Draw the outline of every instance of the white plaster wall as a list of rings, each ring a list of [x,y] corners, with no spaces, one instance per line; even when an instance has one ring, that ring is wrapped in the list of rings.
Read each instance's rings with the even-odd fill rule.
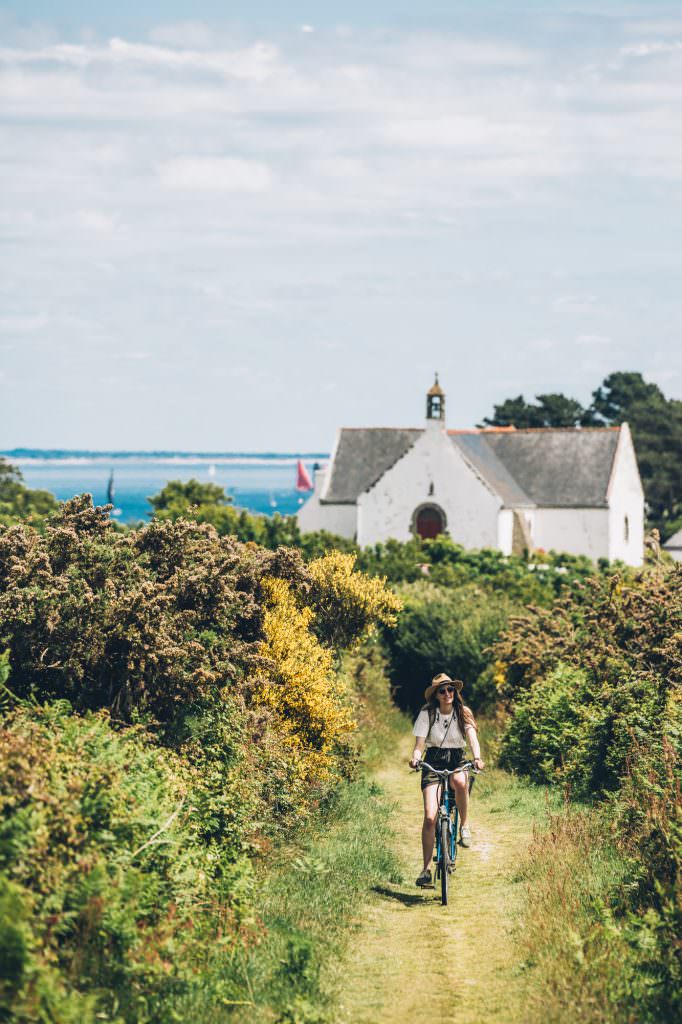
[[[609,511],[609,559],[620,560],[629,565],[642,566],[644,553],[644,496],[631,437],[627,424],[623,424],[619,433],[619,442],[616,454],[608,493]],[[628,521],[627,539],[625,528],[626,516]]]
[[[609,522],[610,512],[608,508],[535,508],[534,515],[533,543],[536,548],[585,555],[595,560],[601,557],[609,558]]]
[[[356,533],[357,509],[356,505],[334,504],[321,504],[320,498],[326,488],[328,468],[316,471],[315,478],[315,485],[313,493],[306,503],[301,507],[297,514],[298,525],[302,532],[311,532],[322,530],[353,539]]]
[[[536,531],[536,509],[521,509],[520,511],[525,519],[532,545],[536,545],[535,537]]]
[[[498,513],[501,503],[469,466],[441,428],[425,430],[413,446],[373,487],[358,498],[358,542],[362,547],[392,538],[401,541],[410,540],[413,511],[423,503],[434,503],[442,508],[447,518],[447,531],[455,541],[468,548],[498,547]],[[429,495],[430,483],[434,484],[434,493]]]
[[[497,547],[503,554],[508,555],[512,554],[513,538],[513,509],[500,509],[498,516]]]

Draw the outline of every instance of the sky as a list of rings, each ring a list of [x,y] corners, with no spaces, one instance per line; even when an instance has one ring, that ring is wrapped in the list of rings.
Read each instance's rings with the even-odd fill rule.
[[[561,391],[588,404],[592,390],[613,370],[638,370],[673,397],[682,398],[682,131],[682,10],[678,2],[448,2],[240,2],[0,0],[0,450],[17,447],[213,451],[329,451],[338,426],[419,426],[436,369],[446,392],[449,427],[472,427],[506,397]]]

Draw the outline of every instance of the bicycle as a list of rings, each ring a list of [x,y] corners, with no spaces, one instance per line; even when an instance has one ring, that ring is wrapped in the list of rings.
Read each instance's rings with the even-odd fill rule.
[[[441,901],[444,906],[448,904],[448,881],[450,873],[455,870],[457,854],[457,838],[459,823],[459,813],[448,783],[450,776],[465,771],[469,771],[469,793],[479,771],[473,761],[464,762],[455,769],[437,769],[421,759],[417,764],[415,770],[429,770],[444,780],[440,784],[441,791],[436,829],[436,881],[441,880]]]

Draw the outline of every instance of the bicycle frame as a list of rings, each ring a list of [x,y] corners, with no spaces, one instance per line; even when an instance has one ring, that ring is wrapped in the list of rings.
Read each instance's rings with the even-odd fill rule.
[[[440,778],[439,810],[436,826],[436,849],[434,859],[437,865],[436,872],[436,880],[441,879],[442,903],[446,905],[448,901],[448,875],[455,869],[457,853],[457,836],[459,828],[459,813],[454,796],[451,792],[449,782],[450,776],[463,772],[467,772],[469,793],[471,791],[477,770],[474,763],[470,761],[463,763],[453,770],[436,768],[421,760],[416,767],[421,770],[428,769]],[[448,849],[443,852],[441,835],[444,831],[447,836]]]
[[[454,870],[457,853],[456,837],[458,833],[459,819],[459,812],[449,785],[449,780],[439,783],[441,792],[436,830],[436,849],[434,859],[440,867],[443,862],[441,858],[441,823],[445,819],[450,820],[449,839],[449,859],[448,870]]]

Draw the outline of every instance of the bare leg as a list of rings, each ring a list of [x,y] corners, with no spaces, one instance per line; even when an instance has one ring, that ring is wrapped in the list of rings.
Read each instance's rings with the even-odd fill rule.
[[[468,772],[462,772],[450,777],[450,782],[451,788],[454,792],[455,799],[460,819],[460,827],[467,824],[469,801]]]
[[[434,847],[436,822],[438,811],[439,802],[438,798],[439,786],[435,784],[423,789],[424,811],[424,820],[422,830],[422,842],[424,870],[430,869]]]

